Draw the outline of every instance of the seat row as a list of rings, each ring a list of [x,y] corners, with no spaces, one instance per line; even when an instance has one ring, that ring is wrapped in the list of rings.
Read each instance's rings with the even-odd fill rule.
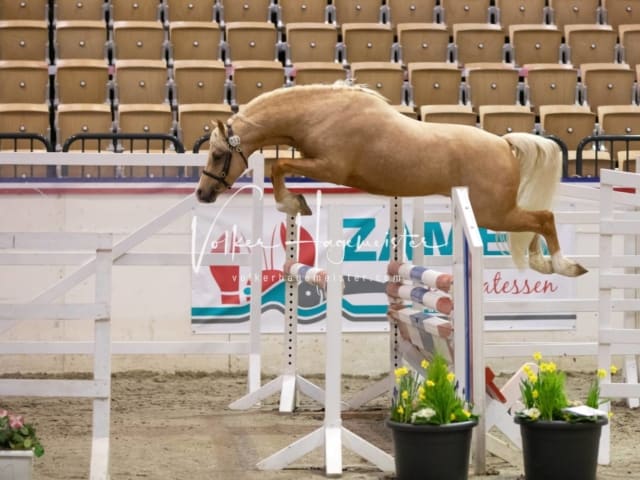
[[[19,2],[4,1],[0,6],[0,19],[59,20],[127,20],[148,21],[163,20],[167,23],[175,21],[214,21],[221,23],[240,21],[273,21],[279,26],[294,22],[327,22],[339,24],[355,22],[384,22],[393,25],[410,22],[438,22],[448,24],[493,22],[507,26],[518,23],[554,23],[560,27],[572,23],[608,23],[616,28],[622,23],[640,23],[640,11],[632,0],[394,0],[205,0],[195,2],[185,2],[181,0],[148,1],[130,0],[86,0],[79,2],[52,0],[24,0]]]
[[[506,39],[500,27],[492,24],[454,24],[452,43],[444,26],[437,24],[402,24],[398,26],[397,39],[386,24],[345,23],[339,31],[329,24],[317,23],[297,23],[288,25],[283,36],[279,35],[272,23],[264,22],[230,22],[220,31],[217,24],[209,22],[174,22],[167,32],[159,22],[115,22],[113,32],[109,32],[101,22],[91,21],[59,22],[53,36],[53,49],[49,52],[49,37],[44,22],[26,20],[0,22],[0,60],[30,60],[41,61],[77,58],[105,59],[112,62],[121,59],[173,60],[223,60],[228,64],[241,60],[282,60],[287,65],[309,61],[340,61],[345,64],[364,61],[397,61],[404,64],[420,61],[453,61],[459,63],[507,61],[516,65],[535,63],[570,63],[578,67],[583,63],[610,62],[626,62],[633,67],[640,62],[640,50],[634,47],[640,39],[640,24],[621,25],[618,32],[607,25],[566,25],[564,33],[554,26],[523,24],[511,25]]]

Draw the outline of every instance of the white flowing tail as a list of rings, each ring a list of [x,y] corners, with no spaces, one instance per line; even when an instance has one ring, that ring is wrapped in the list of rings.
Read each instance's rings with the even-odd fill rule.
[[[510,133],[502,137],[509,143],[520,165],[520,181],[517,200],[518,206],[526,210],[549,210],[552,205],[554,195],[562,174],[562,156],[560,148],[557,143],[552,140],[536,135],[525,133]],[[508,236],[511,255],[516,266],[523,269],[527,267],[527,256],[528,248],[535,234],[530,232],[511,232]]]

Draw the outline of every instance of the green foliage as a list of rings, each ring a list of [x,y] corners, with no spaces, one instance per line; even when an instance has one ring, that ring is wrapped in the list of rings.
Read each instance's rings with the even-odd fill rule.
[[[477,415],[472,414],[464,401],[458,396],[455,375],[449,371],[446,359],[436,352],[431,363],[423,359],[422,365],[423,371],[419,373],[410,371],[405,367],[401,367],[395,370],[396,381],[390,414],[391,420],[403,423],[440,425],[478,419]]]
[[[33,426],[25,423],[22,416],[14,415],[5,410],[0,409],[0,450],[33,450],[35,456],[40,458],[44,453],[44,449],[39,440]]]

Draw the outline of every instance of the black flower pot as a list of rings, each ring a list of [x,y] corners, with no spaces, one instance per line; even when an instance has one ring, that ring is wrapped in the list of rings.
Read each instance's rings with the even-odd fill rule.
[[[415,425],[395,422],[387,419],[386,425],[392,430],[395,457],[396,475],[398,480],[466,480],[468,476],[472,430],[477,424],[477,420],[441,425]]]
[[[526,480],[596,480],[597,462],[601,428],[609,422],[605,417],[601,417],[595,422],[588,422],[572,423],[561,421],[528,421],[519,417],[514,417],[515,422],[519,424],[521,433]]]

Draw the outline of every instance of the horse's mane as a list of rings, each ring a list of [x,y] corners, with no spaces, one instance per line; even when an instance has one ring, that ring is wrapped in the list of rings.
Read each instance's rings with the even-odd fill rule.
[[[353,84],[347,81],[339,80],[332,84],[321,84],[299,85],[279,88],[265,93],[253,99],[247,104],[243,110],[249,110],[267,101],[277,100],[277,97],[295,94],[297,92],[317,92],[346,91],[361,92],[365,94],[371,95],[389,104],[389,100],[374,90],[369,88],[363,84]],[[241,112],[234,114],[234,117],[247,123],[256,125],[248,117]]]

